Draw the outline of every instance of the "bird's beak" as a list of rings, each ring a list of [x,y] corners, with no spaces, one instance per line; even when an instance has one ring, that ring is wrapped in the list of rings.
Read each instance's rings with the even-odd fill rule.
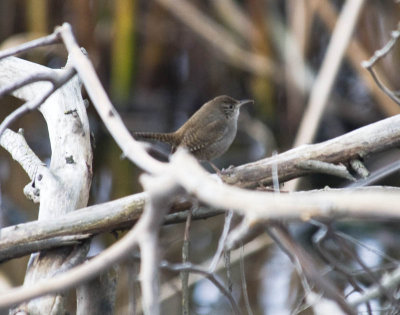
[[[238,104],[239,108],[240,107],[243,105],[250,103],[254,103],[254,101],[249,99],[245,99],[247,100],[240,100]]]

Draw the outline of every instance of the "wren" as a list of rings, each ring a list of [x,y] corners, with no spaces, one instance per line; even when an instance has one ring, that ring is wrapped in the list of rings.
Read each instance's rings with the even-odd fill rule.
[[[164,142],[170,144],[173,152],[179,147],[185,148],[199,160],[209,162],[225,153],[232,143],[237,133],[237,123],[241,106],[248,103],[253,103],[253,100],[243,100],[239,101],[229,96],[223,95],[215,98],[202,105],[202,107],[191,116],[179,129],[174,132],[169,133],[135,132],[134,135],[136,139],[149,139]]]

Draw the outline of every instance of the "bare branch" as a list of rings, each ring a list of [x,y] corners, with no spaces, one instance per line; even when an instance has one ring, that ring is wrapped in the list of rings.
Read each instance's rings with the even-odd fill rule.
[[[0,52],[0,59],[1,59],[14,55],[39,47],[44,46],[55,44],[60,42],[60,37],[58,32],[57,31],[49,35],[33,40],[18,46],[7,49]]]
[[[312,160],[308,160],[306,161],[302,161],[297,165],[301,168],[307,171],[318,173],[331,175],[347,179],[347,180],[354,181],[356,180],[349,172],[346,167],[342,164],[337,165],[320,161]]]
[[[367,61],[362,62],[363,67],[368,68],[366,69],[373,67],[378,61],[386,56],[393,48],[397,41],[400,36],[400,23],[397,30],[391,32],[391,38],[386,45],[382,48],[376,51],[375,52],[373,56]]]
[[[355,306],[359,305],[377,297],[381,296],[386,293],[386,290],[392,290],[396,288],[400,282],[400,269],[399,267],[389,274],[384,275],[378,284],[372,286],[363,292],[360,296],[352,298],[349,303],[350,305]],[[383,290],[382,288],[387,289]]]
[[[255,254],[267,249],[271,245],[273,244],[270,237],[269,239],[265,233],[258,238],[252,241],[246,245],[246,256],[250,257]],[[179,293],[176,288],[179,288],[180,282],[179,277],[175,277],[168,282],[162,285],[161,294],[161,300],[165,301]],[[240,254],[239,250],[234,250],[236,251],[232,251],[231,264],[239,264]],[[189,280],[189,286],[194,285],[198,281],[203,278],[193,273]],[[216,273],[219,273],[223,271],[225,267],[221,261],[217,266]],[[207,269],[211,262],[211,258],[202,264],[203,271]]]
[[[104,90],[91,62],[83,53],[77,43],[72,33],[71,26],[67,23],[57,29],[60,33],[62,39],[69,53],[69,58],[71,58],[71,64],[77,72],[97,111],[105,125],[119,146],[122,150],[124,155],[141,168],[151,173],[159,173],[163,171],[166,166],[162,163],[149,156],[143,146],[133,138],[128,130],[125,126],[120,116],[112,104],[109,98]]]
[[[226,170],[222,171],[224,182],[241,187],[255,187],[261,184],[267,185],[272,183],[273,179],[272,171],[274,163],[277,166],[280,183],[308,173],[306,170],[302,170],[297,167],[302,161],[315,160],[334,164],[345,163],[354,159],[362,158],[400,144],[400,114],[377,122],[353,131],[333,139],[321,143],[310,145],[304,145],[274,156]]]
[[[14,90],[13,96],[29,101],[5,119],[0,127],[1,131],[12,121],[27,111],[41,105],[39,109],[46,121],[49,133],[52,155],[50,167],[46,167],[31,154],[27,156],[25,163],[32,163],[32,165],[24,167],[33,179],[35,185],[34,190],[28,193],[36,201],[40,197],[39,219],[59,217],[64,214],[86,205],[91,181],[91,171],[92,160],[89,127],[84,104],[81,94],[81,87],[78,79],[73,77],[74,69],[55,70],[14,57],[10,57],[0,60],[0,85],[8,85],[11,80],[21,81],[35,73],[53,75],[57,83],[53,86],[51,82],[35,82]],[[44,255],[32,255],[25,278],[25,286],[35,282],[39,279],[50,277],[66,266],[73,266],[77,261],[67,260],[73,256],[84,258],[87,248],[77,246],[73,248],[65,247],[52,252],[48,252]],[[58,295],[54,295],[28,302],[18,308],[28,311],[45,313],[62,311],[64,298]],[[56,90],[57,84],[63,87]]]
[[[400,36],[400,22],[397,30],[391,32],[391,38],[387,44],[383,48],[376,50],[373,56],[367,61],[363,61],[362,64],[363,67],[368,70],[378,87],[387,95],[397,104],[400,105],[400,100],[397,96],[395,92],[392,91],[379,79],[374,70],[373,67],[379,60],[383,58],[391,51],[398,40]]]
[[[3,134],[0,138],[0,144],[4,149],[8,151],[14,160],[18,162],[25,171],[31,180],[33,180],[37,171],[40,166],[44,166],[44,164],[31,149],[27,143],[23,135],[23,130],[21,129],[16,133],[8,129],[6,129]]]
[[[186,222],[183,240],[182,251],[182,263],[184,264],[189,261],[190,243],[190,233],[192,218],[192,211],[189,211]],[[189,273],[186,271],[181,271],[180,275],[182,283],[182,315],[189,315]]]
[[[46,81],[51,82],[53,86],[58,86],[58,87],[62,85],[66,82],[65,78],[66,74],[65,73],[59,74],[55,72],[46,72],[42,73],[34,73],[20,80],[13,82],[6,86],[0,89],[0,97],[6,94],[8,94],[26,85],[36,82],[42,81]],[[71,78],[75,72],[74,69],[68,69],[67,73],[72,71]],[[31,110],[34,108],[30,108]]]
[[[261,220],[280,218],[305,220],[314,217],[322,216],[339,217],[349,215],[353,218],[362,216],[385,216],[399,218],[400,196],[397,188],[373,190],[347,190],[337,191],[333,189],[315,192],[307,192],[287,194],[280,194],[256,191],[249,191],[216,182],[201,168],[196,160],[182,150],[178,150],[171,158],[171,165],[174,169],[173,175],[188,192],[195,195],[199,200],[217,208],[230,209],[243,215],[248,215],[253,219],[257,218]],[[188,172],[192,176],[187,176]]]
[[[244,297],[245,304],[248,315],[253,315],[253,314],[250,303],[248,294],[246,278],[245,274],[244,261],[244,246],[242,245],[240,249],[240,269],[242,288],[242,293]]]
[[[216,267],[223,252],[225,247],[225,245],[230,228],[232,219],[233,217],[233,213],[232,211],[228,211],[225,216],[225,221],[222,233],[219,240],[217,250],[209,267],[209,272],[214,272]]]
[[[4,119],[0,125],[0,137],[5,129],[13,122],[29,111],[31,111],[37,108],[41,105],[60,87],[70,80],[75,74],[74,68],[68,68],[62,73],[58,74],[58,79],[56,73],[53,73],[55,77],[51,81],[53,84],[50,89],[34,99],[27,102],[15,110],[9,115]],[[15,89],[13,85],[9,87],[6,87],[6,91],[10,90],[10,91]],[[36,82],[40,80],[33,80],[32,82]],[[20,82],[18,82],[17,87],[18,87]]]
[[[122,229],[132,226],[139,218],[143,210],[146,193],[140,193],[105,203],[84,208],[61,217],[49,220],[35,221],[8,227],[2,229],[0,243],[0,262],[9,259],[25,255],[39,250],[43,250],[61,246],[65,244],[87,238],[95,234],[107,232],[118,229]],[[251,239],[254,235],[259,234],[263,227],[254,230],[259,219],[257,215],[247,222],[251,216],[250,213],[237,228],[231,232],[227,240],[228,248],[236,247],[239,241],[246,239]],[[397,188],[368,187],[349,190],[340,190],[334,189],[330,191],[339,193],[337,198],[341,198],[341,194],[350,198],[351,192],[360,193],[392,191],[397,192]],[[200,208],[193,212],[193,220],[202,219],[221,214],[222,210]],[[368,218],[372,216],[389,219],[393,217],[392,213],[379,213],[380,205],[376,203],[376,214],[351,212],[352,216]],[[185,222],[188,212],[184,211],[170,214],[166,216],[165,223]],[[293,200],[304,195],[308,193],[295,193]],[[326,212],[319,215],[330,217],[333,213]],[[297,218],[302,218],[301,213],[297,213]],[[278,211],[274,217],[280,217]],[[317,192],[310,192],[310,197]],[[287,217],[286,213],[281,217]]]

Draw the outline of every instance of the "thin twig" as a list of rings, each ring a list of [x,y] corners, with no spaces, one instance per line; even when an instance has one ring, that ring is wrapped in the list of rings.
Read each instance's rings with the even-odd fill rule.
[[[128,306],[128,314],[136,315],[137,313],[137,300],[136,287],[136,283],[138,280],[139,266],[137,262],[132,260],[132,261],[127,260],[128,264],[125,264],[125,268],[129,269],[127,270],[128,276],[128,295],[129,299]]]
[[[240,270],[242,286],[242,292],[244,299],[246,308],[248,315],[253,315],[253,314],[250,303],[248,294],[246,278],[245,274],[244,261],[244,248],[243,243],[240,250]]]
[[[56,90],[62,86],[67,82],[74,76],[76,72],[73,68],[66,68],[64,73],[63,71],[59,76],[55,74],[53,80],[51,81],[53,84],[51,88],[40,96],[33,100],[27,102],[22,105],[15,110],[4,119],[0,125],[0,137],[6,128],[13,122],[19,118],[27,112],[33,110],[37,108],[45,102]]]
[[[47,36],[36,39],[22,44],[16,47],[14,47],[4,50],[0,53],[0,59],[1,59],[14,55],[36,48],[49,45],[56,44],[60,42],[60,35],[56,30],[55,32]]]
[[[375,51],[374,55],[367,61],[362,62],[362,66],[366,68],[370,68],[374,66],[378,61],[386,56],[393,48],[400,36],[400,22],[397,30],[391,32],[391,38],[388,42],[384,47],[380,49]]]
[[[227,211],[225,218],[225,222],[224,224],[223,231],[219,240],[217,250],[209,267],[209,272],[213,273],[215,269],[221,256],[224,249],[227,237],[230,227],[233,216],[233,212],[231,211]]]
[[[400,266],[392,272],[383,276],[378,285],[373,285],[364,291],[364,293],[359,296],[355,297],[350,300],[349,305],[356,306],[370,300],[380,296],[385,293],[381,290],[382,286],[388,290],[396,288],[400,282]]]
[[[57,72],[53,71],[54,72],[50,72],[36,73],[31,75],[18,81],[10,83],[10,84],[1,88],[0,89],[0,98],[4,95],[8,94],[21,87],[32,83],[42,81],[46,81],[50,82],[54,85],[58,85],[59,86],[65,83],[66,82],[60,82],[61,79]],[[73,69],[70,70],[74,71]]]
[[[273,184],[274,192],[279,193],[280,193],[280,189],[278,173],[278,165],[277,167],[278,161],[276,161],[276,162],[272,164],[272,168],[271,172],[273,181],[272,180]],[[272,155],[272,156],[276,156],[277,154],[277,152],[275,150]]]
[[[260,234],[264,232],[264,228],[262,224],[258,224],[257,220],[252,220],[249,216],[245,216],[242,220],[239,225],[232,229],[229,234],[226,241],[225,249],[232,250],[240,247],[242,243],[245,243],[254,238]]]
[[[312,160],[308,160],[306,161],[302,161],[298,163],[298,167],[305,170],[312,172],[331,175],[343,178],[351,181],[355,181],[356,180],[349,172],[346,167],[342,164],[337,165],[332,163],[323,162],[323,161]]]
[[[393,265],[399,265],[400,261],[388,255],[384,252],[378,249],[374,248],[355,238],[348,234],[339,231],[335,231],[335,235],[338,237],[342,238],[359,246],[364,248],[370,252],[393,263]]]
[[[385,84],[379,80],[373,69],[373,67],[378,61],[386,56],[393,48],[398,40],[400,36],[400,22],[397,30],[391,32],[391,38],[388,42],[384,47],[380,49],[375,51],[374,55],[367,61],[363,61],[361,65],[368,70],[378,87],[396,103],[400,106],[400,100],[397,96],[396,92],[391,91],[391,89],[387,88]]]
[[[361,267],[366,273],[373,283],[374,283],[380,286],[382,292],[396,309],[399,308],[399,303],[394,296],[394,294],[393,290],[389,290],[382,286],[381,287],[380,281],[371,270],[358,256],[354,251],[350,248],[345,239],[341,238],[337,238],[335,233],[333,233],[333,235],[337,240],[339,243],[340,248],[343,250],[358,263]]]
[[[182,314],[187,315],[189,315],[189,274],[187,271],[183,271],[180,273],[182,284]],[[183,264],[187,263],[189,258],[190,236],[190,232],[192,217],[192,211],[190,210],[187,217],[183,241],[182,252],[182,262]]]
[[[388,88],[386,86],[377,76],[375,72],[372,67],[366,67],[366,68],[369,72],[377,85],[381,90],[393,100],[396,104],[400,105],[400,100],[397,96],[395,92],[392,91]]]
[[[224,262],[226,273],[228,288],[229,292],[232,292],[233,288],[232,273],[230,258],[230,250],[224,250],[223,254],[224,256]]]
[[[350,307],[334,285],[327,279],[322,277],[313,261],[302,247],[298,245],[284,226],[280,224],[274,224],[273,227],[268,230],[269,235],[272,237],[277,244],[289,257],[296,268],[306,294],[312,292],[310,282],[320,291],[324,293],[324,296],[335,301],[346,314],[356,314],[354,310]]]
[[[226,289],[222,282],[217,277],[215,274],[189,263],[183,264],[173,264],[163,261],[160,265],[161,268],[166,269],[172,271],[176,271],[180,272],[184,270],[189,272],[196,273],[200,274],[204,276],[209,280],[220,290],[222,294],[226,296],[230,302],[233,310],[235,314],[240,314],[239,308],[234,298],[230,292]]]

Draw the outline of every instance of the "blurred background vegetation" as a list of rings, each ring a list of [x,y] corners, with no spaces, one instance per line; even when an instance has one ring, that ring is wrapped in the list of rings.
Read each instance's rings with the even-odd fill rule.
[[[170,1],[138,0],[95,1],[83,0],[0,0],[0,49],[6,48],[51,33],[55,26],[67,21],[71,24],[78,41],[87,51],[102,82],[129,129],[147,131],[171,131],[176,129],[206,101],[220,94],[226,94],[238,99],[253,98],[255,104],[242,109],[237,138],[229,151],[215,163],[220,167],[242,164],[268,156],[274,151],[281,152],[291,148],[308,99],[310,89],[323,59],[336,20],[344,1],[332,0],[242,0],[188,0],[191,19],[185,20],[176,9],[170,7]],[[360,62],[386,43],[399,20],[400,6],[393,1],[368,1],[361,14],[351,47],[343,63],[317,133],[316,141],[323,141],[385,117],[399,113],[399,109],[368,80]],[[274,246],[266,246],[244,261],[251,305],[255,314],[289,314],[290,304],[296,301],[293,287],[299,286],[290,264]],[[93,108],[89,106],[91,128],[94,134],[94,174],[90,204],[95,204],[141,191],[138,181],[140,170],[121,157],[121,152],[103,126]],[[22,190],[28,179],[19,166],[3,150],[0,154],[1,222],[5,226],[36,219],[37,207],[25,199]],[[213,255],[224,221],[222,216],[193,223],[191,239],[191,260],[199,264]],[[210,284],[203,281],[194,286],[191,305],[194,314],[230,314],[226,300]],[[28,142],[43,161],[48,161],[51,153],[44,121],[36,111],[14,123],[13,128],[24,128]],[[384,229],[359,224],[336,228],[363,235],[362,239],[374,240],[382,251],[392,247],[396,234],[388,223]],[[66,61],[66,52],[60,44],[35,50],[20,57],[55,68],[62,67]],[[163,228],[163,253],[169,261],[180,261],[184,224]],[[379,70],[390,87],[399,86],[399,49],[397,48],[379,64]],[[0,265],[2,283],[16,285],[22,283],[27,257]],[[302,184],[304,189],[346,185],[344,181],[327,176],[310,176]],[[372,171],[399,158],[399,151],[393,151],[366,161]],[[117,314],[128,314],[128,290],[120,277]],[[20,103],[11,96],[0,100],[0,116],[4,117]],[[180,313],[180,293],[164,304],[165,314]],[[297,224],[299,234],[306,244],[313,230],[306,224]],[[100,248],[112,242],[113,236],[103,236],[93,242]],[[239,276],[232,291],[243,306]],[[118,270],[121,274],[133,272],[127,263]],[[398,185],[398,176],[394,175],[383,182]],[[233,273],[239,275],[239,265],[233,265]],[[174,274],[164,274],[166,280]]]

